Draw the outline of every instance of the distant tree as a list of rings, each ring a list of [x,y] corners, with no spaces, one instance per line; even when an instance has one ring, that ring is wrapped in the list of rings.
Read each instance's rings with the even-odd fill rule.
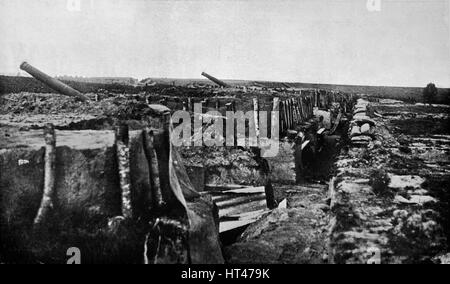
[[[431,103],[435,102],[438,92],[438,90],[435,85],[436,84],[430,83],[424,88],[423,93],[424,102],[427,103],[431,104]]]

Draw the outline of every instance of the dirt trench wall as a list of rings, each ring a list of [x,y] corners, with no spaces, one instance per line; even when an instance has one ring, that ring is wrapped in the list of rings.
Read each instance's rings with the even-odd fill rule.
[[[448,197],[438,194],[443,191],[442,184],[435,184],[433,180],[448,180],[448,170],[433,166],[436,161],[421,152],[424,148],[417,147],[415,143],[408,144],[407,140],[414,141],[414,137],[407,137],[393,132],[399,129],[392,125],[393,120],[378,113],[383,106],[383,102],[377,105],[360,99],[355,108],[349,135],[351,140],[348,149],[343,150],[336,163],[337,173],[330,183],[331,207],[331,224],[329,254],[331,262],[338,263],[438,263],[448,261],[448,209]],[[430,147],[424,150],[429,153],[442,153],[442,149]],[[420,139],[428,140],[427,132],[423,132]],[[370,128],[361,131],[362,126],[368,124]],[[400,108],[405,107],[402,102],[398,102]],[[407,129],[414,126],[410,123]],[[410,104],[409,109],[415,109]]]
[[[108,225],[110,218],[121,215],[121,194],[113,131],[57,131],[56,176],[56,192],[53,209],[39,232],[33,231],[33,221],[36,216],[43,194],[44,172],[44,139],[40,130],[22,132],[9,140],[8,146],[1,145],[0,150],[0,257],[6,262],[25,262],[64,263],[68,258],[66,254],[68,248],[76,247],[81,250],[83,263],[142,263],[145,235],[149,225],[144,221],[150,218],[148,210],[151,200],[148,195],[149,183],[148,163],[144,154],[141,131],[130,131],[130,150],[131,196],[134,218],[125,224],[121,232],[110,232]],[[198,263],[221,263],[222,259],[218,242],[218,229],[215,230],[212,201],[204,198],[189,201],[188,206],[197,216],[198,221],[191,230],[191,246],[198,248],[192,255],[192,261]],[[200,243],[207,244],[208,252],[201,248]],[[203,237],[206,231],[208,238]]]

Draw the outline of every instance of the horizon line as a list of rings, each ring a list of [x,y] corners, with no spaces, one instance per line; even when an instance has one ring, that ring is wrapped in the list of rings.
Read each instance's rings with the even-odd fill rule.
[[[296,81],[282,81],[262,79],[227,79],[219,78],[220,80],[225,81],[234,81],[253,82],[276,83],[298,84],[319,85],[339,86],[358,87],[377,87],[400,88],[423,88],[427,87],[425,86],[388,85],[356,84],[334,83],[306,82]],[[214,83],[209,80],[205,78],[201,77],[196,78],[188,77],[148,77],[142,78],[131,76],[92,76],[70,75],[65,74],[63,75],[54,75],[51,77],[70,77],[87,78],[85,79],[94,78],[128,78],[135,79],[141,81],[147,79],[154,79],[177,80],[190,80],[210,82]],[[33,77],[24,71],[15,74],[11,72],[0,72],[0,76],[17,77]],[[445,89],[450,89],[450,85],[446,86],[447,85],[440,86],[440,84],[432,81],[428,83],[434,83],[438,88]]]

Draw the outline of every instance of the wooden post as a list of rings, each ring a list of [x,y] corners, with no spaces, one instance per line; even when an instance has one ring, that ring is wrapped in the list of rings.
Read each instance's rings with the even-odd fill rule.
[[[293,109],[294,115],[294,122],[296,126],[299,122],[299,116],[297,108],[297,105],[296,98],[292,98]]]
[[[306,118],[308,121],[309,117],[309,111],[308,98],[306,97],[304,97],[304,105]]]
[[[37,214],[34,220],[34,224],[35,228],[41,225],[43,221],[48,217],[49,211],[54,207],[53,200],[55,194],[56,186],[56,140],[54,126],[51,124],[46,124],[44,128],[45,149],[44,164],[44,186],[43,195],[39,209]]]
[[[294,101],[291,97],[289,100],[289,104],[291,105],[291,117],[292,123],[291,128],[295,128],[295,116]]]
[[[303,122],[303,116],[301,108],[301,103],[300,105],[301,99],[301,97],[298,97],[296,101],[297,109],[298,107],[299,117],[299,122]]]
[[[194,105],[192,100],[189,96],[188,101],[188,108],[190,109],[187,109],[191,112],[195,111],[194,110]]]
[[[281,125],[280,120],[280,102],[278,97],[274,97],[276,98],[273,98],[273,104],[271,116],[271,127],[270,138],[273,139],[278,139],[280,135],[280,129]],[[277,121],[278,121],[278,123],[274,122]],[[279,125],[278,126],[278,127],[275,126]],[[275,132],[275,136],[274,134]]]
[[[293,98],[290,99],[291,103],[292,112],[293,122],[293,126],[295,127],[297,123],[297,116],[295,106],[295,99]]]
[[[274,192],[270,179],[266,184],[265,187],[266,203],[268,208],[271,209],[275,209],[278,205],[275,199]]]
[[[208,112],[208,99],[204,99],[202,102],[202,113],[204,113]]]
[[[274,98],[274,100],[276,99],[278,104],[279,114],[278,118],[279,120],[280,136],[283,131],[283,105],[282,101],[279,100],[279,98]],[[275,101],[274,102],[275,104]]]
[[[286,131],[287,129],[286,111],[286,105],[285,101],[281,101],[280,114],[281,112],[281,131],[280,135]]]
[[[300,109],[301,107],[303,121],[305,121],[307,118],[306,111],[305,113],[305,108],[304,103],[305,105],[304,97],[301,97],[299,102],[300,104]]]
[[[285,100],[284,102],[286,106],[286,130],[290,130],[288,129],[291,128],[291,121],[289,107],[289,99]]]
[[[295,125],[299,124],[298,123],[298,115],[297,111],[296,106],[295,98],[291,98],[291,102],[293,111],[293,120]]]
[[[284,110],[283,113],[284,111],[285,121],[285,131],[287,131],[288,130],[290,125],[289,124],[289,116],[288,101],[286,100],[283,101]]]
[[[163,208],[165,203],[164,202],[161,189],[159,170],[159,164],[157,156],[154,145],[154,136],[153,132],[149,129],[144,129],[143,133],[144,145],[144,151],[148,162],[149,168],[149,175],[151,190],[149,193],[149,199],[152,200],[152,205],[157,211]]]
[[[308,108],[309,113],[309,117],[310,119],[313,115],[313,104],[311,95],[309,95],[307,99],[308,99],[308,104],[309,110]]]
[[[317,106],[318,108],[322,108],[322,94],[320,90],[316,91],[318,92],[318,102]]]
[[[289,100],[289,104],[291,108],[291,128],[294,128],[295,124],[295,115],[294,106],[294,102],[291,97]]]
[[[311,117],[311,97],[308,95],[306,98],[308,115],[308,119],[312,118]]]
[[[308,103],[309,109],[308,108],[309,113],[309,117],[310,119],[313,115],[313,103],[311,95],[309,95],[307,99],[308,99]]]
[[[215,102],[215,108],[218,113],[220,110],[220,101],[217,99]]]
[[[260,139],[259,120],[259,107],[258,98],[253,98],[253,111],[254,123],[256,139],[256,147],[259,147],[260,143]],[[251,135],[251,133],[248,134]],[[249,138],[251,138],[250,136]]]
[[[314,90],[312,94],[313,98],[313,106],[316,107],[317,107],[317,90]]]
[[[293,125],[292,107],[291,101],[290,99],[287,100],[288,108],[288,115],[289,125],[288,129],[292,129]]]
[[[292,113],[292,125],[294,129],[296,125],[296,117],[295,106],[295,102],[293,98],[290,98],[290,101]]]
[[[235,146],[236,144],[235,121],[228,118],[228,115],[226,115],[227,119],[226,122],[225,132],[224,136],[226,143],[227,146]],[[233,112],[233,105],[231,102],[226,104],[226,111],[229,112]]]
[[[127,219],[132,217],[131,192],[130,170],[130,166],[129,161],[130,156],[128,142],[129,144],[129,132],[128,125],[123,123],[116,128],[116,136],[115,134],[116,141],[117,161],[119,172],[120,185],[122,197],[121,196],[122,202],[122,216]]]

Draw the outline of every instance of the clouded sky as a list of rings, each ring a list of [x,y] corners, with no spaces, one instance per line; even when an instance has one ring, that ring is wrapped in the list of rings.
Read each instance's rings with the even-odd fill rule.
[[[192,1],[118,0],[0,0],[0,73],[17,73],[19,64],[25,60],[51,75],[108,76],[199,78],[202,70],[224,79],[237,79],[350,84],[377,85],[422,86],[431,81],[442,87],[450,87],[450,0],[380,0],[380,10],[375,3],[368,9],[366,0],[230,0],[218,1],[196,0]],[[79,10],[76,2],[82,3]]]

